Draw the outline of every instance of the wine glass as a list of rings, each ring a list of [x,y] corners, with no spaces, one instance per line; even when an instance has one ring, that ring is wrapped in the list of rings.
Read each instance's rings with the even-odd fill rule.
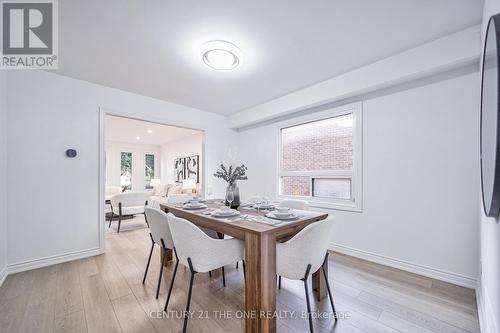
[[[226,194],[226,199],[229,203],[229,208],[233,207],[232,206],[232,202],[234,201],[234,192],[232,190],[228,190]]]

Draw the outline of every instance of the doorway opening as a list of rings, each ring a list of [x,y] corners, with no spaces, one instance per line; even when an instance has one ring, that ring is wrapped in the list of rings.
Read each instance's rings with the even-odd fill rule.
[[[184,197],[188,200],[204,193],[204,156],[204,134],[202,130],[194,129],[129,117],[105,111],[101,109],[99,171],[100,229],[100,248],[103,253],[106,233],[124,232],[148,227],[144,214],[144,204],[158,208],[161,203],[167,203],[173,197]]]

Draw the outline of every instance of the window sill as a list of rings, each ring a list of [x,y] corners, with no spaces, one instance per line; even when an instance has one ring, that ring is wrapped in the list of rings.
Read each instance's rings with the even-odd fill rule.
[[[301,197],[283,196],[282,195],[278,196],[278,200],[291,199],[302,200],[307,201],[310,207],[325,209],[334,210],[348,211],[353,212],[362,212],[362,208],[359,204],[359,206],[352,202],[344,202],[346,203],[338,202],[334,202],[322,201],[310,200],[309,198]]]

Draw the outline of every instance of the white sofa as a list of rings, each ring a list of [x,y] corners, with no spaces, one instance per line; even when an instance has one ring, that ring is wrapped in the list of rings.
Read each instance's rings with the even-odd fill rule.
[[[159,209],[161,204],[186,202],[192,199],[196,196],[196,193],[185,193],[182,189],[182,184],[165,184],[156,186],[152,192],[150,192],[150,196],[148,200],[148,205]]]

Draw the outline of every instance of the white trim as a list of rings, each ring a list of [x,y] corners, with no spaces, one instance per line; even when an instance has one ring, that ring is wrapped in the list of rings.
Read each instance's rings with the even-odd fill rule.
[[[299,199],[308,201],[309,205],[313,207],[351,211],[358,212],[362,212],[362,176],[363,172],[362,168],[363,136],[363,103],[360,101],[347,104],[337,107],[294,118],[279,122],[274,125],[276,134],[277,154],[274,190],[278,199]],[[346,170],[332,171],[328,170],[316,171],[281,171],[281,154],[282,146],[281,142],[282,138],[281,133],[281,129],[336,117],[348,114],[353,114],[353,163],[352,170]],[[280,195],[280,177],[289,175],[306,176],[318,176],[334,178],[349,178],[351,181],[351,192],[352,200],[347,200],[312,197],[312,188],[311,191],[311,196],[303,197],[284,195]],[[312,180],[310,185],[312,186]]]
[[[476,295],[478,311],[478,315],[480,327],[480,331],[484,333],[494,333],[498,332],[498,327],[492,305],[486,289],[485,288],[485,293],[483,293],[481,280],[479,280],[478,285],[476,289]]]
[[[144,182],[146,178],[146,155],[153,155],[154,162],[153,165],[153,178],[159,178],[161,179],[161,169],[160,164],[161,156],[161,149],[160,147],[160,152],[158,153],[153,152],[149,150],[147,150],[143,151],[143,162],[144,169],[142,170],[144,174],[143,176]],[[143,190],[145,191],[149,191],[153,190],[153,187],[149,188],[146,188],[146,184],[144,184],[144,186]],[[158,176],[159,173],[159,177]]]
[[[100,248],[93,248],[85,250],[70,252],[46,257],[37,259],[29,260],[12,264],[8,264],[6,270],[8,275],[15,273],[21,272],[43,267],[49,266],[66,262],[94,256],[101,254]]]
[[[202,153],[203,179],[200,191],[205,196],[206,185],[206,180],[205,176],[208,175],[208,167],[207,158],[205,152],[206,130],[199,128],[189,127],[182,124],[168,123],[158,118],[152,117],[138,117],[137,115],[127,112],[119,111],[103,107],[99,107],[98,140],[98,173],[99,171],[98,180],[99,191],[98,200],[98,209],[99,241],[100,254],[105,253],[105,230],[106,226],[105,215],[105,180],[106,176],[105,161],[105,116],[109,115],[126,118],[155,123],[182,128],[190,129],[198,131],[202,133]]]
[[[7,265],[5,265],[0,272],[0,288],[8,275],[8,270]]]
[[[362,259],[383,265],[424,276],[435,279],[447,282],[457,285],[473,289],[476,289],[477,285],[477,279],[459,274],[439,269],[402,260],[374,253],[336,244],[331,243],[329,249],[337,252]]]
[[[105,141],[105,116],[106,112],[103,108],[99,107],[98,139],[98,218],[98,239],[100,252],[101,254],[105,253],[105,192],[106,172],[106,168]]]

